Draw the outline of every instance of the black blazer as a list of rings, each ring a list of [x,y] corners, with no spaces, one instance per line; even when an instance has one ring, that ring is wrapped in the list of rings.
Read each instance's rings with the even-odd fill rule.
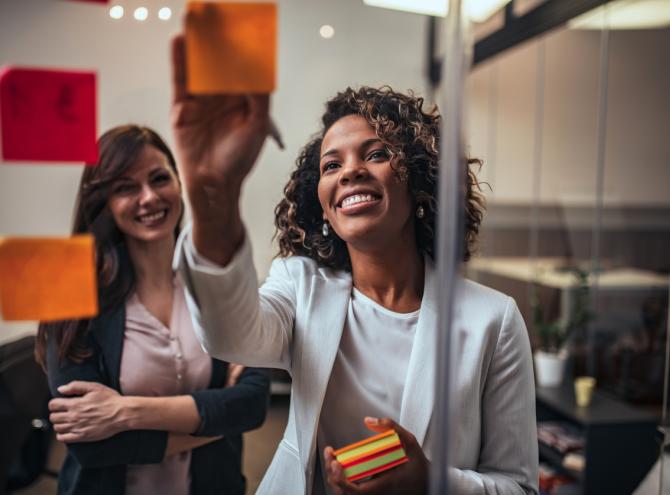
[[[208,389],[192,392],[201,420],[196,436],[212,436],[223,435],[222,439],[193,450],[190,469],[192,495],[215,494],[243,495],[245,490],[245,479],[241,471],[242,447],[242,432],[259,427],[265,419],[269,395],[269,371],[256,368],[246,368],[234,387],[225,388],[228,364],[212,358],[212,377]],[[67,454],[60,472],[58,494],[117,495],[125,493],[126,465],[157,463],[163,460],[169,432],[154,430],[129,430],[100,441],[68,444]],[[62,396],[56,391],[59,386],[74,380],[95,381],[120,391],[119,376],[125,326],[125,306],[97,317],[83,341],[93,354],[82,363],[58,362],[57,349],[51,338],[47,350],[47,362],[49,385],[54,397]]]

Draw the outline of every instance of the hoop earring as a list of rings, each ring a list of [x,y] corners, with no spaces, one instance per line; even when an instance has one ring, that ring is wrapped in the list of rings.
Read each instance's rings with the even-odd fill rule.
[[[327,221],[324,221],[323,225],[322,226],[322,233],[323,237],[328,237],[330,233],[330,229],[329,225]]]
[[[416,217],[419,219],[423,219],[425,215],[425,211],[422,205],[419,205],[416,210]]]

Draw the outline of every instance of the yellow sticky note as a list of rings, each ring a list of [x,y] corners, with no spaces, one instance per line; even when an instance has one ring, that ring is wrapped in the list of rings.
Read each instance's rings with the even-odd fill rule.
[[[88,234],[67,238],[0,238],[0,308],[3,319],[7,321],[28,320],[50,321],[94,317],[98,312],[98,305],[96,284],[94,238]]]
[[[276,87],[277,6],[273,3],[218,3],[195,1],[187,3],[187,11],[185,19],[185,31],[187,82],[187,91],[192,94],[214,94],[271,93]]]

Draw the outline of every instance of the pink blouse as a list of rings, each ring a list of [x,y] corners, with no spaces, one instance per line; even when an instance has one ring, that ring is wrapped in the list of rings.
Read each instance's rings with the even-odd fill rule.
[[[154,396],[167,396],[182,395],[208,387],[211,379],[211,359],[202,349],[196,338],[181,284],[175,278],[172,312],[169,329],[146,309],[135,293],[126,301],[126,324],[120,370],[120,386],[123,395]],[[164,458],[161,464],[127,465],[126,495],[145,495],[149,494],[174,495],[188,494],[190,490],[190,450]]]

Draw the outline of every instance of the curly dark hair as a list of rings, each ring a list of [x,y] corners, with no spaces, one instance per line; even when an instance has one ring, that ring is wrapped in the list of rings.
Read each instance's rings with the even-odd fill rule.
[[[302,255],[313,259],[323,266],[351,271],[351,265],[346,243],[333,232],[325,238],[322,233],[323,215],[317,192],[320,175],[319,167],[321,144],[326,133],[335,122],[348,115],[360,115],[367,120],[385,146],[398,180],[408,183],[410,194],[417,206],[422,205],[424,212],[423,218],[416,220],[415,237],[419,251],[433,259],[435,258],[435,230],[437,211],[437,182],[440,118],[436,106],[429,110],[423,110],[424,100],[410,92],[406,94],[395,92],[388,85],[380,88],[364,87],[357,89],[347,88],[326,103],[326,110],[322,118],[323,129],[304,146],[296,162],[296,167],[284,189],[284,197],[275,208],[276,237],[279,244],[279,256]],[[484,209],[484,200],[477,180],[471,166],[475,164],[481,166],[481,160],[470,158],[464,160],[466,177],[464,194],[465,228],[463,259],[467,262],[475,248]]]

